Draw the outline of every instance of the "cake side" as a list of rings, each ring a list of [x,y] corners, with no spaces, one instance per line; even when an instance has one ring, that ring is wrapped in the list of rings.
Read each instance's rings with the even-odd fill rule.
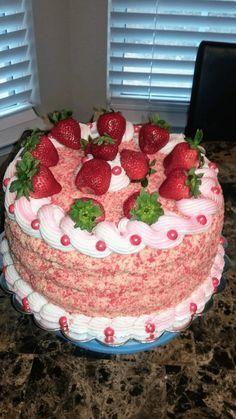
[[[74,180],[86,162],[96,158],[89,154],[85,157],[81,149],[71,150],[60,144],[51,135],[51,140],[57,150],[59,163],[50,169],[61,188],[56,194],[38,199],[19,197],[11,189],[11,185],[16,179],[17,162],[23,157],[19,154],[7,169],[4,180],[4,187],[6,191],[5,205],[7,216],[3,249],[6,281],[20,300],[35,314],[38,320],[54,328],[58,328],[63,317],[67,329],[78,335],[86,322],[86,339],[90,338],[93,329],[98,339],[104,339],[104,324],[116,324],[116,339],[124,341],[127,337],[150,338],[145,325],[150,321],[155,325],[156,337],[165,330],[175,330],[180,319],[181,327],[190,322],[193,315],[201,312],[220,280],[223,267],[223,250],[220,244],[224,209],[222,192],[217,177],[218,169],[204,155],[201,165],[194,167],[194,175],[200,178],[198,197],[183,196],[179,199],[158,197],[163,212],[156,221],[149,225],[142,221],[129,219],[124,216],[123,203],[132,193],[140,191],[140,183],[131,182],[122,162],[122,150],[139,151],[138,134],[140,129],[127,122],[126,130],[114,159],[103,167],[110,167],[111,177],[108,191],[99,197],[99,202],[105,210],[105,220],[100,222],[89,232],[76,227],[68,212],[72,203],[79,199],[94,199],[94,194],[86,193],[77,188]],[[178,144],[186,146],[186,142],[182,135],[172,135],[159,152],[152,154],[152,168],[156,170],[148,178],[146,189],[150,196],[156,193],[168,177],[165,161]],[[97,137],[97,124],[81,125],[86,137]],[[136,331],[132,334],[125,325],[128,317]],[[162,323],[163,316],[169,320]],[[120,331],[118,325],[121,320],[122,325]],[[176,170],[174,159],[171,164]]]

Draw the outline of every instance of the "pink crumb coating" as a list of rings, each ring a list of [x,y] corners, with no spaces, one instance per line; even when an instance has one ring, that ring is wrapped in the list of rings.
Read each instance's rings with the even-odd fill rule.
[[[50,301],[70,311],[92,316],[108,316],[131,315],[136,316],[168,308],[179,303],[190,295],[198,285],[208,277],[216,253],[222,228],[223,218],[223,211],[213,216],[213,222],[210,228],[206,233],[193,236],[185,236],[182,244],[170,250],[154,250],[147,247],[138,254],[126,255],[113,254],[101,260],[94,259],[76,252],[63,253],[57,250],[50,248],[40,239],[35,239],[24,234],[15,222],[9,220],[6,224],[6,232],[10,245],[11,253],[17,270],[22,277],[31,284],[32,288],[46,296]]]

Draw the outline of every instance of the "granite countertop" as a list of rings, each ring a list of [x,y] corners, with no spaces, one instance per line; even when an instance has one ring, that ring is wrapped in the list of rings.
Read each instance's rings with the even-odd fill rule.
[[[105,355],[83,350],[57,338],[54,333],[45,332],[34,325],[30,316],[20,314],[12,306],[9,297],[0,289],[0,418],[42,418],[123,419],[128,418],[135,419],[188,418],[199,419],[236,418],[235,324],[235,309],[233,305],[236,273],[235,263],[236,247],[236,143],[218,142],[204,144],[210,159],[218,164],[220,171],[220,181],[222,185],[226,202],[224,234],[229,243],[227,253],[231,260],[232,266],[226,275],[227,285],[224,292],[215,296],[213,307],[206,313],[194,321],[190,328],[166,345],[149,351],[128,355]]]

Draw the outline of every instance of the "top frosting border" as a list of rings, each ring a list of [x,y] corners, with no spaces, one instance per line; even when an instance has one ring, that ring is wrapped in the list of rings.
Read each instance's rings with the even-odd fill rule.
[[[32,237],[41,239],[52,248],[66,252],[77,251],[85,255],[96,258],[104,258],[113,253],[128,255],[140,252],[145,246],[155,249],[169,249],[181,244],[186,234],[198,234],[208,231],[212,222],[212,218],[223,206],[223,195],[218,180],[218,170],[204,155],[204,164],[201,169],[197,169],[196,173],[202,174],[202,182],[200,188],[200,196],[196,198],[184,199],[176,202],[176,206],[181,215],[166,211],[155,223],[150,226],[140,221],[130,220],[124,217],[117,223],[106,221],[98,223],[91,233],[74,227],[74,223],[61,207],[52,203],[52,198],[35,199],[22,197],[16,200],[16,194],[9,191],[11,183],[15,178],[16,164],[20,157],[21,149],[7,169],[3,181],[3,188],[5,192],[5,208],[7,216],[18,224],[23,232]],[[161,149],[161,153],[166,155],[170,153],[177,143],[185,141],[183,134],[171,134],[169,143]],[[83,138],[93,137],[97,136],[96,123],[91,124],[80,124]],[[127,120],[125,133],[122,141],[128,141],[134,138],[137,142],[138,130]],[[121,181],[111,183],[113,190],[120,190],[128,184],[124,170],[121,174]],[[38,229],[32,228],[31,222],[38,219]],[[49,137],[56,147],[64,147],[55,140]],[[119,156],[115,162],[109,162],[110,166],[119,164]],[[137,236],[142,240],[135,241],[130,238]],[[175,235],[169,234],[174,231]]]

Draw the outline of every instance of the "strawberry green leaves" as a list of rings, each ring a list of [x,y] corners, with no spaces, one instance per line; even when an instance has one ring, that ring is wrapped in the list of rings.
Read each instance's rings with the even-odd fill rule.
[[[16,175],[17,179],[12,182],[10,186],[10,192],[17,192],[17,199],[23,196],[29,199],[29,194],[33,189],[32,178],[38,173],[39,169],[39,161],[33,158],[30,152],[26,152],[21,160],[17,162],[16,167]]]
[[[161,209],[161,205],[158,201],[158,194],[159,193],[155,192],[151,194],[146,191],[143,188],[136,200],[134,208],[130,211],[131,215],[132,215],[131,219],[133,220],[137,220],[142,221],[147,224],[150,225],[156,222],[160,216],[164,214],[164,212],[162,208]]]
[[[104,219],[104,210],[101,204],[97,201],[92,199],[86,198],[77,199],[71,207],[69,213],[69,215],[75,223],[74,227],[77,228],[79,227],[82,230],[86,230],[90,232],[92,231],[96,224]]]

